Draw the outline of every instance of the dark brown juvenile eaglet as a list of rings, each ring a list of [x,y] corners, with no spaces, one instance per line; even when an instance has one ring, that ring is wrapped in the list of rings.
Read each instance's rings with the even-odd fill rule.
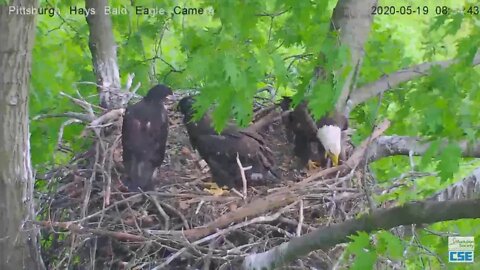
[[[282,118],[285,128],[288,140],[294,144],[294,153],[298,158],[301,167],[305,167],[310,160],[318,162],[322,167],[326,166],[327,158],[331,159],[334,166],[339,165],[339,158],[341,151],[341,133],[348,128],[348,119],[342,114],[335,112],[326,115],[320,119],[311,127],[308,117],[310,114],[307,107],[307,103],[303,101],[294,108],[292,112]],[[290,108],[292,100],[290,97],[283,97],[280,103],[280,107],[285,111]]]
[[[178,108],[184,116],[183,122],[186,126],[192,146],[209,165],[213,180],[220,186],[235,187],[239,188],[243,185],[239,167],[236,160],[237,152],[243,167],[252,166],[252,169],[245,171],[247,181],[249,185],[264,184],[268,180],[273,180],[279,177],[278,173],[274,171],[275,164],[272,152],[266,145],[263,137],[259,133],[240,129],[234,125],[229,125],[219,134],[213,129],[210,116],[207,114],[197,121],[193,121],[193,116],[195,112],[193,108],[194,99],[191,97],[186,97],[179,101]]]
[[[122,134],[123,156],[123,161],[125,169],[127,175],[124,181],[129,190],[134,191],[138,191],[138,189],[146,190],[153,189],[152,178],[155,168],[160,166],[164,159],[165,153],[166,142],[168,134],[168,114],[163,102],[168,96],[172,94],[172,90],[167,86],[159,84],[150,89],[146,96],[139,102],[127,107],[123,120]]]

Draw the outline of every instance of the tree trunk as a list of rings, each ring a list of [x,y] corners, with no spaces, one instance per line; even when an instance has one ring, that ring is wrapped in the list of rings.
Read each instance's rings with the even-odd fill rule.
[[[97,79],[97,83],[100,96],[100,105],[105,108],[112,109],[123,107],[128,100],[124,94],[120,90],[120,83],[119,70],[117,62],[116,45],[114,38],[111,19],[109,15],[105,13],[105,8],[108,4],[108,0],[86,0],[86,8],[96,10],[95,14],[87,16],[87,22],[89,26],[90,33],[89,40],[89,46],[92,56],[94,71]]]
[[[5,5],[0,6],[0,159],[0,214],[2,218],[0,228],[0,269],[4,270],[13,269],[44,269],[43,263],[40,256],[38,240],[38,229],[28,220],[33,220],[35,216],[33,197],[34,180],[32,174],[30,159],[28,100],[28,93],[31,68],[31,57],[35,28],[34,16],[8,14],[9,7],[25,7],[29,8],[37,6],[37,0],[10,1],[9,6]]]
[[[364,54],[364,46],[371,30],[371,26],[373,19],[371,12],[371,7],[377,4],[377,0],[340,0],[334,9],[332,21],[332,30],[340,30],[340,38],[341,44],[348,47],[350,51],[350,64],[353,67],[345,79],[341,94],[336,104],[336,110],[339,112],[344,112],[348,115],[350,108],[348,108],[346,102],[353,86],[355,74],[358,74],[360,66],[361,67]]]

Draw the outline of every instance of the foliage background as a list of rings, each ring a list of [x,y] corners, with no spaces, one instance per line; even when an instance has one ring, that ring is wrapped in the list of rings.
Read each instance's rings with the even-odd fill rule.
[[[213,115],[216,127],[221,129],[229,118],[233,117],[243,126],[251,120],[253,98],[257,89],[270,85],[277,89],[277,96],[297,93],[301,98],[312,76],[313,69],[319,62],[332,71],[348,62],[345,51],[333,49],[332,37],[328,35],[331,13],[337,1],[185,1],[183,5],[189,7],[213,7],[215,16],[136,16],[129,0],[111,0],[111,6],[127,8],[131,14],[112,16],[118,50],[118,61],[123,83],[130,72],[135,74],[135,83],[140,82],[142,87],[139,93],[144,94],[148,87],[157,82],[164,82],[178,89],[201,89],[198,105],[201,114],[216,104]],[[381,202],[394,199],[400,203],[425,198],[467,175],[480,165],[478,161],[461,158],[456,140],[473,140],[479,137],[480,117],[478,111],[480,96],[478,68],[472,68],[469,64],[480,43],[480,30],[479,17],[453,14],[446,16],[434,16],[435,6],[446,6],[456,10],[474,2],[470,1],[392,1],[380,1],[380,5],[394,5],[429,6],[429,15],[375,15],[373,27],[365,51],[365,57],[357,84],[360,86],[379,79],[384,75],[419,63],[449,59],[457,57],[461,62],[445,70],[435,69],[430,76],[406,83],[380,97],[374,98],[356,108],[351,115],[352,124],[356,130],[354,141],[358,142],[367,136],[378,120],[387,117],[394,122],[387,133],[393,134],[425,137],[435,143],[425,156],[414,159],[416,169],[423,172],[438,173],[410,182],[396,192],[376,198]],[[92,69],[91,54],[88,48],[88,29],[84,16],[67,14],[70,6],[85,7],[76,1],[42,1],[40,6],[53,6],[61,10],[57,17],[39,16],[34,50],[30,107],[30,116],[71,111],[75,108],[58,94],[62,91],[73,96],[77,90],[95,103],[97,97],[95,86],[86,83],[95,81]],[[385,231],[376,234],[377,244],[372,244],[370,235],[358,234],[348,250],[358,255],[358,269],[374,263],[378,255],[398,259],[405,258],[410,268],[454,268],[447,263],[447,238],[436,232],[479,236],[480,223],[474,220],[437,223],[413,238],[399,239]],[[56,151],[59,128],[64,121],[61,117],[31,121],[32,160],[38,174],[53,166],[66,162],[73,154]],[[411,170],[409,157],[389,157],[376,162],[371,167],[380,185],[387,185],[392,180]],[[326,87],[316,87],[307,95],[317,116],[331,108],[336,97],[335,86],[328,82]],[[64,139],[73,152],[82,151],[89,142],[79,138],[82,126],[70,125],[65,128]],[[172,9],[177,1],[135,1],[135,5]],[[439,151],[444,139],[450,140],[447,147]],[[327,55],[327,59],[318,58],[319,51]],[[476,264],[464,268],[476,269]]]

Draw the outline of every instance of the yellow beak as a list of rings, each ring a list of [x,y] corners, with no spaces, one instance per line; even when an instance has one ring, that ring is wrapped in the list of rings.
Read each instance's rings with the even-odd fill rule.
[[[339,156],[330,152],[329,150],[327,153],[326,151],[326,156],[328,156],[332,161],[332,163],[334,167],[338,166]]]

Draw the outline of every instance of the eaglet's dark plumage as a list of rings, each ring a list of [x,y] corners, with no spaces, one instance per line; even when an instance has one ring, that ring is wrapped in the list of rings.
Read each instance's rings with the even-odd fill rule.
[[[249,185],[263,184],[268,180],[272,180],[279,177],[274,168],[274,159],[271,151],[266,145],[263,137],[259,133],[250,131],[245,129],[240,129],[233,125],[229,125],[219,134],[213,129],[210,116],[206,114],[199,120],[195,122],[192,120],[194,113],[192,106],[195,100],[191,97],[186,97],[179,101],[178,109],[184,114],[184,123],[187,129],[192,147],[198,151],[200,155],[208,164],[214,181],[221,187],[226,186],[231,188],[236,187],[242,187],[243,184],[239,167],[237,163],[237,152],[243,167],[252,166],[252,169],[245,171],[246,178]]]
[[[294,108],[292,112],[282,117],[288,141],[294,143],[294,153],[299,160],[299,166],[304,168],[310,160],[317,162],[324,167],[327,163],[327,156],[331,158],[335,166],[338,165],[341,148],[341,131],[348,129],[348,119],[342,114],[334,112],[327,115],[315,122],[316,129],[312,130],[309,126],[308,119],[306,118],[309,114],[306,101],[303,101]],[[292,100],[290,97],[283,97],[280,106],[285,112],[290,108]]]
[[[139,187],[143,190],[147,190],[152,188],[152,178],[155,168],[160,166],[164,159],[167,136],[168,136],[168,114],[164,104],[166,97],[172,94],[172,90],[167,86],[159,84],[150,89],[146,96],[139,102],[127,107],[123,120],[122,134],[123,156],[123,162],[127,176],[125,180],[125,183],[129,190],[136,191]]]

